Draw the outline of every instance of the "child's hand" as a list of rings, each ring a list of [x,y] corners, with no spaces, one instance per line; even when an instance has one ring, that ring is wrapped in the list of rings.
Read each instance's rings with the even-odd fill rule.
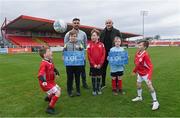
[[[99,65],[98,63],[97,68],[100,69],[101,67],[100,63]]]
[[[55,78],[58,79],[60,75],[56,75]]]
[[[81,47],[79,47],[79,50],[82,51],[84,49]]]
[[[47,86],[47,82],[43,82],[42,84],[43,86]]]
[[[131,75],[134,76],[137,74],[133,72],[132,73]]]
[[[59,77],[60,73],[59,72],[55,67],[54,70],[55,75],[58,75]]]
[[[97,68],[97,65],[94,65],[94,68]]]

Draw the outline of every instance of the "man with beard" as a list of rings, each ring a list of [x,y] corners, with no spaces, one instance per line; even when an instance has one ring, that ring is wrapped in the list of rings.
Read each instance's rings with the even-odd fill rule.
[[[83,44],[84,48],[85,49],[86,49],[87,43],[87,36],[85,32],[79,29],[80,23],[80,19],[78,18],[74,18],[72,21],[72,23],[73,29],[77,31],[77,40],[81,42]],[[88,89],[88,86],[86,82],[86,76],[85,65],[81,67],[81,74],[79,75],[81,75],[83,87],[86,89]],[[64,44],[66,44],[69,40],[69,32],[67,32],[64,38]]]

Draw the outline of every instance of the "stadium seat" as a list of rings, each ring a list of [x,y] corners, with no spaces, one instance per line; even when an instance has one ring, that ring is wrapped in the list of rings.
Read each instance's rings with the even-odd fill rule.
[[[40,39],[45,42],[50,46],[63,46],[64,44],[64,39],[62,38],[49,38],[45,37]]]
[[[20,36],[9,36],[8,38],[13,44],[21,46],[42,46],[42,45],[35,41],[30,37]]]

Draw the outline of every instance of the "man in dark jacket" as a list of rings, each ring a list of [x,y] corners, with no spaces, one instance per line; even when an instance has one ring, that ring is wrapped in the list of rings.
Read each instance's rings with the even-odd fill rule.
[[[105,88],[106,87],[105,84],[106,76],[106,72],[108,64],[108,62],[107,57],[110,50],[110,48],[112,48],[114,44],[113,41],[116,36],[118,36],[122,38],[120,31],[114,28],[113,25],[113,21],[111,19],[107,19],[109,20],[106,20],[105,24],[106,26],[102,32],[101,31],[100,40],[103,44],[104,42],[104,44],[106,51],[105,61],[102,68],[103,72],[102,77],[102,82],[101,89]]]

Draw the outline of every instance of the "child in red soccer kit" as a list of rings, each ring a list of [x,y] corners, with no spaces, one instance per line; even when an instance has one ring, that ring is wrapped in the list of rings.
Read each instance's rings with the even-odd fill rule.
[[[133,102],[140,101],[142,101],[142,85],[141,85],[143,81],[145,81],[147,86],[148,86],[150,93],[151,91],[152,100],[153,98],[152,110],[157,110],[159,107],[159,103],[157,99],[155,90],[152,84],[151,78],[152,74],[153,66],[151,62],[151,60],[147,52],[146,51],[147,47],[148,49],[149,43],[149,42],[145,40],[142,40],[138,42],[138,51],[136,53],[134,61],[135,65],[135,67],[133,71],[133,75],[137,74],[137,92],[138,96],[136,98],[132,99]]]
[[[61,91],[60,87],[56,84],[55,80],[55,76],[58,75],[59,75],[59,73],[56,68],[55,68],[53,63],[52,60],[52,51],[51,53],[50,49],[46,48],[43,48],[39,50],[39,53],[42,58],[42,59],[39,70],[38,77],[40,86],[42,90],[48,94],[49,95],[45,98],[46,99],[44,100],[49,102],[48,108],[47,106],[46,112],[50,114],[54,114],[55,112],[54,107],[56,103],[57,102],[59,97],[60,97]]]
[[[99,94],[102,94],[100,87],[100,84],[102,76],[102,68],[101,68],[104,62],[105,58],[105,48],[103,43],[99,42],[99,38],[100,32],[98,30],[94,29],[91,32],[91,42],[88,44],[87,49],[88,58],[90,65],[90,75],[92,78],[92,82],[93,90],[92,94],[95,96]]]

